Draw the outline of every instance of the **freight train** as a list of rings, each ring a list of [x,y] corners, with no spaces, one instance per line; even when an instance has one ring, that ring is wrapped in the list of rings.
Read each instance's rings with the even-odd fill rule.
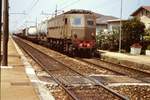
[[[77,54],[81,55],[80,54],[92,55],[94,52],[96,48],[96,18],[94,13],[90,11],[86,10],[71,10],[64,13],[54,17],[41,23],[36,26],[34,26],[27,28],[24,29],[16,35],[21,37],[32,41],[37,43],[49,46],[49,47],[57,50],[63,52],[73,55]]]

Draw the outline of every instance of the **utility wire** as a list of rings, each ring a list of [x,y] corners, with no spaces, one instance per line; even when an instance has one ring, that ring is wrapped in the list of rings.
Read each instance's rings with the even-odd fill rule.
[[[68,8],[68,7],[73,5],[79,2],[81,0],[76,0],[72,2],[65,6],[60,9],[63,10],[66,8]]]
[[[67,5],[63,6],[61,9],[58,9],[58,11],[63,11],[66,8],[70,7],[71,6],[79,2],[80,0],[74,0],[73,2],[67,3]],[[33,0],[31,5],[32,5],[32,7],[30,7],[29,11],[27,11],[27,15],[29,15],[31,11],[34,9],[35,6],[38,4],[39,0],[36,0],[37,1]],[[25,20],[23,21],[23,24],[19,26],[23,26],[26,23],[27,16],[26,17]],[[34,4],[33,3],[34,3]],[[33,4],[33,5],[32,4]],[[28,9],[27,10],[28,10]],[[53,13],[52,13],[53,14]]]
[[[36,0],[36,1],[31,8],[29,12],[31,12],[36,5],[38,4],[39,0]]]
[[[121,3],[118,2],[114,4],[110,3],[107,3],[111,1],[108,0],[108,2],[104,2],[104,3],[94,8],[94,10],[100,9],[104,8],[102,9],[106,9],[108,7],[111,9],[115,7],[113,6],[116,6]],[[101,5],[106,5],[102,7],[101,6]]]
[[[26,10],[27,12],[30,11],[30,10],[32,7],[35,1],[36,0],[32,0],[31,4],[28,6]]]
[[[33,6],[29,7],[29,11],[27,11],[27,14],[26,14],[27,16],[26,15],[24,19],[26,19],[23,21],[23,24],[19,25],[21,27],[21,26],[24,26],[27,21],[26,20],[27,20],[27,17],[29,17],[30,12],[33,10],[34,7],[38,4],[39,0],[37,0],[36,1],[34,0],[32,2],[31,4]],[[28,10],[28,9],[27,10]]]
[[[140,6],[141,4],[141,0],[138,0],[137,6]]]

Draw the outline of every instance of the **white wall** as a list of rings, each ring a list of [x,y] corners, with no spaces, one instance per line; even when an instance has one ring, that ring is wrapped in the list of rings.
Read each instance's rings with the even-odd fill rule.
[[[107,25],[96,25],[96,34],[97,36],[98,32],[102,31],[107,30]]]
[[[147,30],[149,27],[150,29],[150,18],[149,18],[146,16],[142,16],[141,19],[141,23],[142,21],[145,25]]]

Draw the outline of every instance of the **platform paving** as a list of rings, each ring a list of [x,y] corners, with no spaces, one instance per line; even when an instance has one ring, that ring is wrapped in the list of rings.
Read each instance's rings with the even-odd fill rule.
[[[101,56],[101,60],[102,58],[103,60],[115,63],[119,63],[119,64],[131,67],[137,69],[145,71],[150,73],[150,56],[142,55],[134,55],[123,53],[111,52],[109,51],[99,50]]]
[[[1,66],[1,100],[39,100],[39,97],[37,93],[35,88],[33,88],[33,86],[28,77],[26,74],[24,65],[22,61],[21,62],[21,57],[18,53],[16,49],[14,44],[11,39],[9,39],[8,48],[8,66]]]

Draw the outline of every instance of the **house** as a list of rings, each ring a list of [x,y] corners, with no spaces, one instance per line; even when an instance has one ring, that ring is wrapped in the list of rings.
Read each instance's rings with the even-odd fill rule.
[[[100,32],[104,31],[108,31],[108,20],[114,20],[118,19],[118,18],[111,16],[104,15],[95,13],[96,15],[96,33],[98,34]]]
[[[107,23],[107,28],[110,32],[116,30],[120,30],[120,19],[116,19],[112,20],[108,20]],[[122,18],[121,23],[122,23],[126,21],[128,21],[123,19]]]
[[[150,6],[142,6],[139,8],[130,15],[134,17],[140,18],[141,22],[143,22],[145,24],[146,28],[146,29],[150,28]]]

